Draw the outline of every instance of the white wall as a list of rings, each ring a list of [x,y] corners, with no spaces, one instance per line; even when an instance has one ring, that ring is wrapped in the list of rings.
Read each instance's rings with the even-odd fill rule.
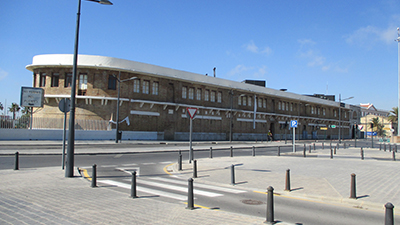
[[[62,140],[63,136],[63,130],[55,129],[32,129],[34,130],[26,129],[0,129],[0,140]],[[75,130],[75,140],[115,140],[115,130],[107,131],[78,130]],[[164,140],[164,132],[142,132],[126,131],[122,131],[122,140]]]

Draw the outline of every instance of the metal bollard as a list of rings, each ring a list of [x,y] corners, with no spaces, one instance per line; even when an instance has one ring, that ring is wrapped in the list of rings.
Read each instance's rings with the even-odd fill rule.
[[[361,154],[361,160],[364,160],[364,151],[362,147],[361,148],[360,152]]]
[[[322,143],[322,149],[324,149],[324,143]]]
[[[255,146],[253,146],[252,149],[252,155],[254,158],[255,154]]]
[[[380,152],[382,149],[382,144],[380,142],[379,147]]]
[[[230,149],[230,157],[233,157],[233,146],[231,146]]]
[[[130,197],[132,198],[136,198],[138,197],[137,194],[136,179],[136,171],[135,171],[133,172],[132,173],[131,188],[131,193]]]
[[[179,157],[178,162],[179,166],[178,170],[181,171],[182,171],[182,154],[179,154]]]
[[[311,144],[309,147],[309,153],[311,153]],[[315,145],[315,144],[314,143],[314,145]]]
[[[303,150],[303,157],[306,157],[306,152],[307,151]]]
[[[93,187],[97,187],[97,174],[96,170],[97,166],[96,164],[93,164],[92,169],[92,180],[91,185],[92,189]]]
[[[391,152],[392,151],[391,144],[389,144],[389,152]]]
[[[213,152],[212,147],[210,147],[209,158],[213,158]]]
[[[235,185],[235,173],[234,166],[232,163],[231,168],[231,185]]]
[[[193,163],[193,178],[197,178],[197,160],[194,160]]]
[[[385,204],[385,225],[394,225],[394,220],[393,211],[394,205],[391,203],[389,202]]]
[[[194,203],[193,186],[193,180],[194,179],[190,178],[188,180],[188,204],[186,208],[187,209],[193,210],[194,208]]]
[[[273,190],[274,190],[272,186],[269,186],[267,189],[268,193],[267,200],[267,210],[266,208],[267,213],[266,218],[267,216],[265,223],[274,224],[274,207],[273,194]]]
[[[336,156],[336,145],[334,148],[334,153]]]
[[[386,151],[386,144],[384,144],[384,151]]]
[[[277,156],[280,156],[280,146],[278,146],[278,149]]]
[[[15,161],[14,170],[19,170],[19,152],[15,152]]]
[[[330,158],[333,159],[333,151],[331,147],[330,152]]]
[[[313,143],[313,150],[316,150],[316,146],[315,143]],[[312,152],[310,151],[310,152]],[[311,150],[311,149],[310,149]]]
[[[395,151],[392,152],[393,160],[394,161],[396,161],[396,158]]]
[[[290,169],[287,169],[286,172],[285,188],[285,191],[289,191],[289,192],[291,191],[290,186]]]
[[[356,176],[353,172],[351,175],[351,185],[350,198],[356,199],[357,198],[356,195]]]

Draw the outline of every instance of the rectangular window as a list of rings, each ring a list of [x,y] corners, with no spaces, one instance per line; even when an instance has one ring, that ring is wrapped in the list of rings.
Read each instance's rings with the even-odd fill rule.
[[[64,87],[71,87],[72,81],[72,73],[67,73],[66,72],[65,77]]]
[[[334,110],[334,117],[338,116],[337,115],[336,110]]]
[[[136,93],[140,93],[140,80],[136,79],[135,78],[133,85],[133,92]]]
[[[263,99],[263,108],[267,108],[267,100],[265,99]]]
[[[142,93],[145,94],[149,94],[149,86],[150,82],[148,81],[143,81]]]
[[[242,99],[243,106],[246,106],[247,102],[247,96],[243,96]]]
[[[194,88],[189,88],[189,94],[188,98],[192,100],[194,99]]]
[[[323,115],[325,116],[326,115],[326,111],[324,107],[323,109]]]
[[[201,99],[202,90],[201,89],[197,89],[196,98],[196,99],[200,101]]]
[[[282,102],[282,110],[285,111],[285,102]]]
[[[108,82],[108,89],[111,90],[116,90],[116,85],[117,81],[116,77],[112,76],[114,75],[109,75]]]
[[[159,83],[157,82],[153,82],[152,89],[152,95],[158,95],[159,85]]]
[[[51,83],[51,87],[58,87],[59,85],[59,73],[54,73],[52,74]]]
[[[79,84],[78,89],[83,90],[87,90],[87,75],[85,74],[80,74],[79,77]]]
[[[249,97],[248,102],[248,106],[252,106],[252,97]]]
[[[222,92],[218,92],[217,101],[218,103],[222,103]]]
[[[293,111],[293,103],[291,103],[290,107],[290,111]]]
[[[215,102],[216,94],[216,92],[215,91],[211,91],[210,101],[213,102]]]
[[[46,83],[46,73],[41,73],[40,76],[39,87],[45,87]]]
[[[289,103],[287,101],[286,106],[286,110],[289,111]]]
[[[261,109],[262,105],[262,98],[258,98],[257,107],[260,107]]]
[[[278,102],[278,109],[281,110],[282,110],[282,103],[280,102]]]
[[[205,90],[205,98],[204,96],[205,100],[204,98],[205,101],[209,101],[209,90]]]
[[[185,99],[187,98],[187,87],[182,87],[182,98]]]
[[[242,97],[240,95],[238,98],[238,105],[242,105]]]

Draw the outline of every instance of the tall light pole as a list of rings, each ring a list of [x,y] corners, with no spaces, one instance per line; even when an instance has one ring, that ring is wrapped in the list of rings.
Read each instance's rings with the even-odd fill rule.
[[[115,75],[113,75],[116,79],[118,82],[118,90],[117,101],[117,105],[116,122],[116,134],[115,143],[118,143],[119,125],[119,113],[120,97],[120,84],[123,82],[131,80],[137,79],[137,77],[132,77],[124,80],[120,80],[120,78],[121,72],[119,71],[118,79]]]
[[[341,94],[339,94],[339,143],[341,143],[341,113],[342,101],[348,100],[353,98],[355,97],[350,97],[343,99],[341,99]]]
[[[398,42],[398,110],[400,107],[400,28],[397,28],[398,39],[394,40]],[[400,117],[398,112],[398,120],[397,124],[398,128],[397,136],[400,136]]]
[[[74,152],[75,130],[75,106],[76,84],[77,70],[78,52],[79,32],[80,18],[81,4],[81,0],[78,0],[78,7],[76,25],[76,30],[74,50],[73,63],[73,71],[71,87],[71,92],[70,115],[69,128],[68,137],[67,160],[65,173],[65,177],[73,177],[74,175],[73,171],[74,167]],[[111,1],[105,0],[87,0],[91,1],[106,5],[112,5]]]

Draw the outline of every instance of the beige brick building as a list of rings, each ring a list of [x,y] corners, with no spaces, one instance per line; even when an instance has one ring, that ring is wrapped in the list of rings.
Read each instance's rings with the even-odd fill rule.
[[[173,140],[188,140],[189,130],[189,119],[186,112],[187,107],[198,108],[197,114],[193,122],[193,140],[266,140],[268,130],[273,133],[275,139],[291,138],[292,132],[287,124],[292,120],[297,120],[299,124],[296,134],[297,139],[338,139],[339,122],[341,126],[341,132],[342,138],[350,138],[354,136],[354,125],[359,123],[360,109],[349,105],[342,106],[339,120],[339,102],[287,92],[247,83],[233,81],[142,63],[110,57],[86,55],[78,55],[76,120],[115,120],[116,114],[118,83],[115,77],[120,76],[120,80],[127,80],[120,83],[120,120],[128,118],[131,124],[121,123],[119,129],[123,131],[146,132],[156,132],[158,139]],[[38,55],[33,58],[33,63],[25,68],[33,72],[33,87],[42,87],[45,91],[45,104],[43,108],[35,109],[34,118],[63,118],[63,113],[58,110],[58,102],[63,98],[70,98],[72,75],[72,55],[55,54],[53,55]],[[331,128],[332,124],[337,128]]]

